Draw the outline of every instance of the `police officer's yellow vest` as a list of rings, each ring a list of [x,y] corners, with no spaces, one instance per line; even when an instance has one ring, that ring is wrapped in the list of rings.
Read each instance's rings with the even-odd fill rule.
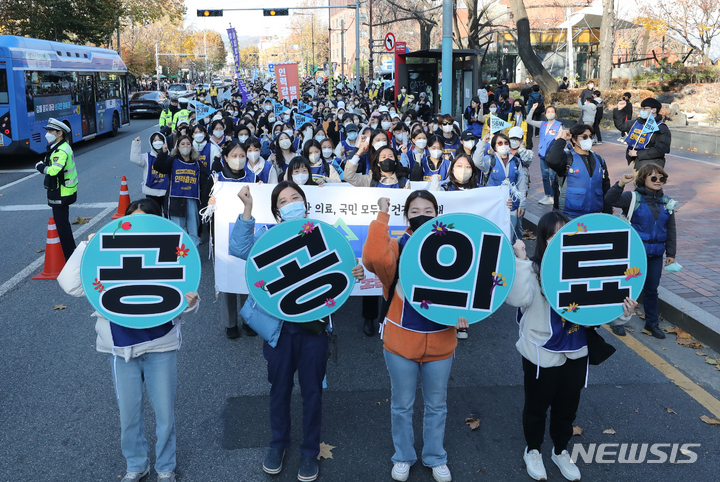
[[[61,141],[53,150],[49,155],[47,161],[49,165],[45,173],[53,179],[50,181],[59,184],[61,197],[65,197],[70,196],[77,192],[77,186],[79,181],[76,167],[73,157],[73,152],[70,146],[66,141]],[[56,189],[58,184],[50,187]],[[58,175],[62,172],[63,176]]]

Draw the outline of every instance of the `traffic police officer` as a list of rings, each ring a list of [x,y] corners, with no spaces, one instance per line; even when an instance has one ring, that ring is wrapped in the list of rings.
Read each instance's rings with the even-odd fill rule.
[[[50,117],[48,124],[43,128],[47,130],[45,137],[48,143],[47,152],[45,159],[37,163],[35,167],[40,173],[45,175],[44,184],[47,191],[48,204],[52,209],[53,216],[63,252],[66,260],[70,258],[76,247],[69,218],[69,206],[77,200],[77,192],[78,176],[72,150],[65,138],[70,132],[70,128],[62,122]]]
[[[211,104],[214,108],[218,108],[217,98],[218,94],[218,89],[215,85],[211,85],[209,91],[210,92]]]
[[[172,129],[173,119],[174,114],[177,113],[179,109],[178,104],[178,98],[174,98],[169,100],[169,104],[166,104],[165,107],[161,113],[159,120],[159,124],[161,132],[166,136],[169,135]]]
[[[172,121],[171,128],[174,131],[180,120],[184,120],[189,121],[190,113],[188,108],[189,102],[187,98],[180,98],[179,101],[180,110],[177,111],[173,117]]]

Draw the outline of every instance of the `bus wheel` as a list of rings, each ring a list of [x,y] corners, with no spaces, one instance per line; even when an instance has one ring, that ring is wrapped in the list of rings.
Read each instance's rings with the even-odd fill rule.
[[[111,137],[113,137],[117,136],[120,126],[119,116],[117,112],[116,111],[113,115],[112,126]]]

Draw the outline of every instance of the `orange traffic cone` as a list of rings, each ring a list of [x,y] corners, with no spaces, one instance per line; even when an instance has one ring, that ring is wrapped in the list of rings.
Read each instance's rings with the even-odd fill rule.
[[[117,219],[121,217],[125,216],[125,212],[130,204],[130,198],[128,189],[127,185],[127,181],[125,175],[122,178],[117,212],[110,219]]]
[[[44,266],[43,271],[31,279],[53,280],[57,279],[65,264],[65,259],[59,236],[55,224],[54,217],[49,217],[48,232],[46,244]]]

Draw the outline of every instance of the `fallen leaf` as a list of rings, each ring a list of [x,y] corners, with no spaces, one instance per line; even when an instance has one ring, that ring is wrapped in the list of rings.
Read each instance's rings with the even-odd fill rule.
[[[485,468],[483,467],[482,467],[476,471],[476,473],[480,473],[480,472],[484,473],[485,472]]]
[[[71,223],[74,225],[81,225],[86,224],[93,218],[91,217],[79,217]]]
[[[583,434],[584,430],[584,429],[578,426],[573,426],[572,435],[575,436],[580,436]]]
[[[52,309],[55,310],[63,310],[69,307],[67,305],[59,304],[58,305],[54,305]]]
[[[604,435],[605,434],[615,435],[617,433],[614,429],[610,428],[603,431]]]
[[[475,418],[465,418],[465,423],[470,426],[471,430],[475,430],[479,428],[480,424],[480,420]]]
[[[635,332],[635,329],[629,326],[625,325],[625,329],[626,331],[631,333]]]
[[[692,335],[682,330],[681,328],[675,327],[674,331],[679,339],[691,339]]]
[[[677,338],[676,343],[682,346],[683,346],[694,349],[703,349],[707,347],[701,343],[695,340],[689,339],[685,339]]]
[[[668,407],[665,407],[665,409],[666,409],[668,413],[674,414],[678,414],[675,411]]]
[[[641,333],[646,334],[644,335],[652,336],[652,333],[648,330],[644,328],[641,331]]]
[[[717,359],[709,357],[705,358],[705,360],[706,363],[712,365],[718,365],[719,361],[718,359]]]
[[[636,309],[635,313],[639,318],[644,320],[645,318],[645,313],[638,309]]]
[[[320,445],[320,451],[317,457],[318,461],[322,458],[327,459],[333,459],[332,450],[336,447],[324,443],[323,441]]]
[[[663,332],[670,334],[676,334],[675,327],[671,326],[666,326],[661,328]]]
[[[704,415],[700,417],[701,420],[707,424],[712,425],[720,425],[720,420]]]
[[[40,249],[35,251],[37,252],[35,253],[41,253],[45,252],[45,249]]]
[[[707,353],[703,352],[696,352],[695,354],[698,356],[707,356]]]

